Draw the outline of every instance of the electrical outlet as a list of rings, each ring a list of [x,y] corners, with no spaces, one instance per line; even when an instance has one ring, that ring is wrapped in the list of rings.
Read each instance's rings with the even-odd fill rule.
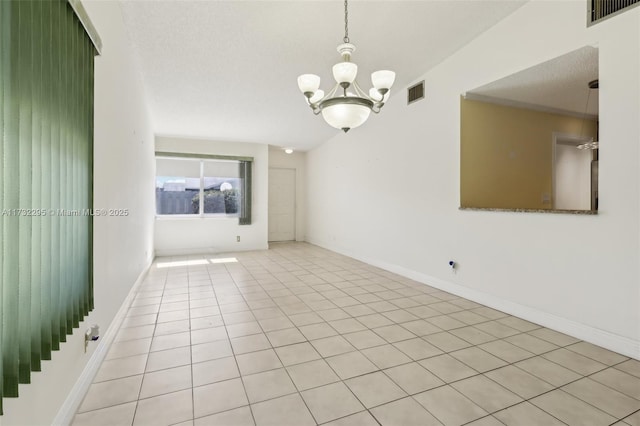
[[[543,193],[542,192],[541,197],[542,204],[551,204],[551,197],[550,193]]]
[[[237,242],[240,242],[240,236],[237,236]]]

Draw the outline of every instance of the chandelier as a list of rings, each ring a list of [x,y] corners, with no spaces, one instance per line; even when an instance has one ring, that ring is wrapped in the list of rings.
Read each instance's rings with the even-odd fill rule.
[[[588,85],[589,89],[587,98],[587,102],[585,107],[585,111],[582,122],[580,134],[582,136],[585,121],[588,113],[589,101],[591,93],[591,89],[599,89],[599,80],[597,79],[589,82]],[[577,145],[577,148],[583,150],[595,150],[599,149],[599,141],[592,139],[584,143]]]
[[[324,91],[319,89],[320,85],[320,77],[313,74],[304,74],[298,77],[298,86],[315,115],[322,113],[323,118],[331,126],[346,132],[363,124],[368,118],[372,111],[378,114],[390,95],[389,91],[395,79],[395,72],[387,70],[376,71],[371,74],[372,87],[367,95],[356,82],[357,65],[351,61],[351,57],[356,48],[349,40],[348,33],[348,0],[344,1],[344,12],[345,32],[342,44],[338,45],[337,50],[344,61],[334,65],[332,69],[336,85],[325,95]]]

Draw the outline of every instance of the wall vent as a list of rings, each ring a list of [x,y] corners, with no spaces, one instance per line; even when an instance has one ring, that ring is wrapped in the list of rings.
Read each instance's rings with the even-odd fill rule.
[[[407,104],[410,104],[424,98],[425,97],[424,90],[424,81],[422,81],[412,86],[407,89]]]
[[[589,24],[594,24],[607,17],[621,13],[627,9],[640,4],[640,0],[587,0],[589,7]]]

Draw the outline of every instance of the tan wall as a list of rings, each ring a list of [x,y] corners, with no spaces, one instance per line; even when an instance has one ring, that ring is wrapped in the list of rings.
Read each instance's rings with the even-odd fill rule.
[[[499,105],[461,98],[460,173],[460,202],[462,207],[551,209],[551,202],[543,203],[543,193],[552,196],[552,136],[554,132],[591,137],[595,135],[596,122],[588,120],[583,122],[581,118]]]

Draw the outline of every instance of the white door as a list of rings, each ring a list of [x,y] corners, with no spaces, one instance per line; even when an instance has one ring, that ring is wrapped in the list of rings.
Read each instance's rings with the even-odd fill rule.
[[[291,169],[269,168],[269,198],[268,202],[269,234],[269,241],[291,241],[295,240],[295,191],[296,187],[295,176],[295,169]]]
[[[573,210],[591,210],[591,169],[592,151],[578,149],[575,143],[563,143],[559,139],[555,147],[554,182],[553,181],[554,193],[554,209]]]

